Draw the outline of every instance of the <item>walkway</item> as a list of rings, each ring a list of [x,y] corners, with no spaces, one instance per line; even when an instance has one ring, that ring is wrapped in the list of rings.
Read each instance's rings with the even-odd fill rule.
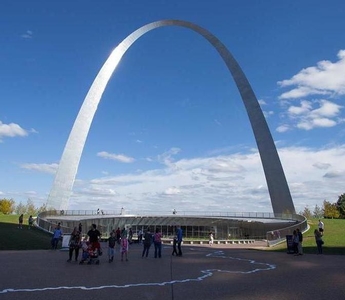
[[[197,300],[210,299],[214,300],[235,299],[314,299],[343,299],[345,293],[344,256],[332,256],[304,255],[298,257],[284,253],[250,250],[231,245],[197,246],[189,245],[183,247],[184,255],[180,257],[171,256],[171,246],[164,246],[163,251],[163,258],[153,259],[153,247],[151,247],[149,259],[141,259],[142,246],[135,244],[130,247],[129,262],[121,262],[118,252],[114,263],[108,263],[105,248],[100,265],[80,265],[74,262],[66,263],[68,252],[51,250],[29,251],[0,251],[2,271],[0,283],[1,300],[40,300],[46,299],[101,300],[118,299]]]

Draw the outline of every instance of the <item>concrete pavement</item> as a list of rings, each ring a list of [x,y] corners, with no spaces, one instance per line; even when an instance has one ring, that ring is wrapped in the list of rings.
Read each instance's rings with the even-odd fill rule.
[[[150,250],[149,258],[141,258],[142,245],[132,244],[129,249],[129,261],[121,262],[118,251],[113,263],[108,263],[106,246],[104,246],[100,265],[80,265],[76,262],[66,263],[68,256],[66,251],[41,250],[37,251],[0,251],[1,265],[0,300],[61,299],[109,299],[113,298],[124,299],[148,299],[197,300],[210,299],[214,300],[233,299],[343,299],[345,294],[344,256],[311,255],[295,256],[289,254],[245,249],[231,245],[195,246],[191,245],[183,246],[183,257],[171,256],[171,246],[163,246],[163,258],[153,258],[153,246]]]

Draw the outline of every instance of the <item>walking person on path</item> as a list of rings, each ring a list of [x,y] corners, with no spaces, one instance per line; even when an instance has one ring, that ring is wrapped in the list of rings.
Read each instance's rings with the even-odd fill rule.
[[[115,251],[116,240],[115,233],[116,232],[112,231],[108,240],[108,251],[109,263],[113,262]]]
[[[177,231],[177,240],[178,252],[178,256],[182,256],[182,252],[181,245],[183,237],[183,232],[180,226],[178,226]]]
[[[146,259],[148,256],[149,250],[152,243],[152,235],[149,228],[148,228],[146,232],[145,232],[143,245],[144,247],[143,246],[142,259],[145,255]]]
[[[158,255],[159,258],[161,258],[162,242],[161,240],[162,236],[161,232],[160,232],[159,228],[156,228],[156,231],[154,235],[154,243],[155,251],[154,256],[156,259]]]
[[[74,229],[72,233],[71,234],[69,244],[69,259],[66,261],[69,262],[72,260],[73,252],[75,253],[75,261],[78,261],[79,251],[81,244],[81,235],[76,226]]]

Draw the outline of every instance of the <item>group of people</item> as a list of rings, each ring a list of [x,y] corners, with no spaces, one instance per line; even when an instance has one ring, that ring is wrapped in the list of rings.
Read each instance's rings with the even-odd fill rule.
[[[21,229],[23,228],[24,216],[25,215],[21,214],[18,219],[18,228]],[[28,219],[28,229],[31,229],[33,227],[34,219],[31,214]]]
[[[68,258],[67,262],[71,262],[74,254],[75,261],[78,261],[81,248],[82,250],[82,257],[79,264],[81,264],[88,260],[88,264],[91,264],[94,258],[97,265],[99,262],[98,256],[103,254],[100,243],[101,233],[97,228],[96,224],[92,224],[91,228],[83,240],[81,230],[81,226],[75,227],[72,233],[70,234]],[[122,229],[118,228],[117,230],[112,230],[108,239],[107,238],[108,254],[108,259],[109,263],[114,261],[116,245],[119,245],[121,256],[121,261],[128,261],[128,257],[130,238],[132,230]],[[143,235],[143,245],[142,258],[148,257],[151,245],[154,245],[154,258],[162,258],[162,234],[158,227],[153,234],[148,227],[147,229]],[[182,251],[181,246],[183,233],[181,227],[178,227],[173,242],[173,251],[171,255],[182,256]],[[56,249],[58,242],[62,236],[62,232],[60,222],[55,229],[52,240],[52,248]]]
[[[293,231],[293,236],[292,236],[294,252],[295,255],[303,255],[303,246],[302,248],[303,237],[302,233],[297,227],[297,229]],[[323,239],[324,231],[324,224],[320,219],[318,223],[318,228],[314,230],[314,234],[315,240],[317,247],[318,254],[322,254],[323,252],[322,246],[324,243]]]

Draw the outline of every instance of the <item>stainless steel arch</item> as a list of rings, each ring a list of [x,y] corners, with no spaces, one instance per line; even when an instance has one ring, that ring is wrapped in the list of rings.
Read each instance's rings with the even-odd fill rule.
[[[280,160],[275,145],[264,116],[254,93],[245,75],[237,62],[221,41],[208,31],[195,24],[189,22],[178,20],[164,20],[150,23],[136,30],[122,41],[113,51],[102,67],[91,86],[85,98],[74,124],[63,152],[53,185],[49,195],[47,205],[53,208],[63,210],[67,209],[79,163],[84,146],[92,121],[100,100],[107,84],[118,63],[124,54],[135,41],[146,33],[154,29],[165,26],[181,26],[192,30],[200,34],[213,45],[223,59],[233,77],[238,88],[245,106],[254,134],[260,155],[268,187],[274,214],[277,213],[287,212],[294,213],[295,209],[290,192]]]

